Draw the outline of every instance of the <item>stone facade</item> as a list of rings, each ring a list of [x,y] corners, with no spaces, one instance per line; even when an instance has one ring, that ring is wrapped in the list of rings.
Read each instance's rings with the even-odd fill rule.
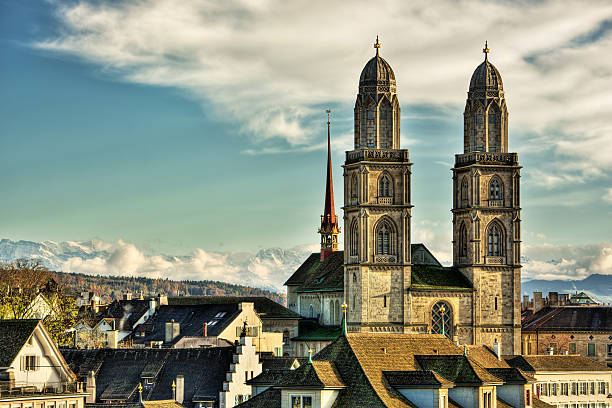
[[[470,84],[464,117],[464,153],[457,155],[453,173],[453,262],[470,280],[474,287],[472,342],[476,344],[492,344],[497,341],[506,346],[508,352],[520,353],[520,170],[517,153],[508,153],[507,108],[500,74],[494,66],[486,59],[475,71]]]
[[[405,313],[407,289],[410,285],[410,221],[411,217],[410,188],[411,164],[407,149],[400,149],[399,124],[400,111],[393,71],[388,63],[380,57],[377,49],[376,56],[367,63],[361,74],[357,99],[355,106],[355,141],[354,150],[347,152],[344,168],[344,219],[346,236],[345,243],[345,274],[344,278],[345,300],[348,305],[348,322],[351,330],[400,331],[408,317]]]

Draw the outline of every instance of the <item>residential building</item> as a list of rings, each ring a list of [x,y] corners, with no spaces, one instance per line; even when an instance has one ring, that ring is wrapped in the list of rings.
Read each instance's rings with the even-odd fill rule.
[[[441,408],[454,407],[500,408],[551,407],[533,397],[532,389],[535,379],[518,369],[509,366],[505,361],[488,349],[481,346],[469,348],[457,346],[450,339],[440,334],[360,333],[344,333],[308,361],[278,380],[274,384],[238,407],[243,408],[281,408],[380,407]]]
[[[85,402],[85,395],[82,391],[82,384],[77,381],[77,377],[70,369],[59,350],[40,320],[32,319],[17,319],[13,320],[0,320],[0,408],[84,408]]]
[[[562,306],[560,307],[545,307],[523,320],[522,325],[522,353],[527,355],[544,354],[578,354],[612,366],[612,307],[604,306]]]
[[[612,376],[612,369],[603,364],[582,356],[574,355],[525,355],[505,357],[508,364],[536,378],[535,391],[536,397],[558,408],[607,408],[612,401],[612,395],[610,395],[610,384]]]
[[[78,376],[87,382],[88,404],[133,404],[140,400],[147,401],[175,400],[186,408],[222,408],[231,407],[249,398],[252,394],[252,387],[245,382],[260,374],[262,369],[251,337],[241,337],[238,345],[215,347],[176,349],[169,348],[159,349],[102,349],[82,350],[72,349],[63,351],[65,358]]]

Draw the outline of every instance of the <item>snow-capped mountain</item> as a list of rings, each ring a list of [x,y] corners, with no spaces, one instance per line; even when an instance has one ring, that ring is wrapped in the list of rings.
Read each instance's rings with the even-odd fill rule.
[[[306,258],[317,247],[309,246],[302,246],[289,249],[273,248],[262,249],[256,254],[240,252],[215,252],[198,249],[187,255],[170,255],[146,253],[133,244],[124,241],[108,242],[97,239],[79,242],[72,241],[60,242],[46,241],[38,242],[1,239],[0,244],[0,260],[9,261],[21,258],[39,259],[51,270],[99,275],[136,276],[155,278],[167,278],[175,280],[215,280],[282,291],[282,285],[286,279]]]

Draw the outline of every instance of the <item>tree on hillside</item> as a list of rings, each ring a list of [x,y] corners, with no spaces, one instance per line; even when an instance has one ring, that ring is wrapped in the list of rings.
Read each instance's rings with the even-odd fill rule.
[[[71,333],[65,331],[74,325],[76,318],[75,298],[68,296],[54,278],[54,274],[49,271],[40,261],[20,259],[10,262],[0,263],[0,319],[20,319],[35,318],[42,319],[49,332],[56,342],[63,344],[70,342]]]

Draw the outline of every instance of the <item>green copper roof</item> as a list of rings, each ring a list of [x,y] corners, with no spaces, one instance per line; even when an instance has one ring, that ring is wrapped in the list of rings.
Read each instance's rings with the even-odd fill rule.
[[[451,267],[440,267],[428,265],[413,265],[411,269],[412,282],[411,287],[415,289],[436,290],[468,290],[473,288],[470,282],[457,268]]]

